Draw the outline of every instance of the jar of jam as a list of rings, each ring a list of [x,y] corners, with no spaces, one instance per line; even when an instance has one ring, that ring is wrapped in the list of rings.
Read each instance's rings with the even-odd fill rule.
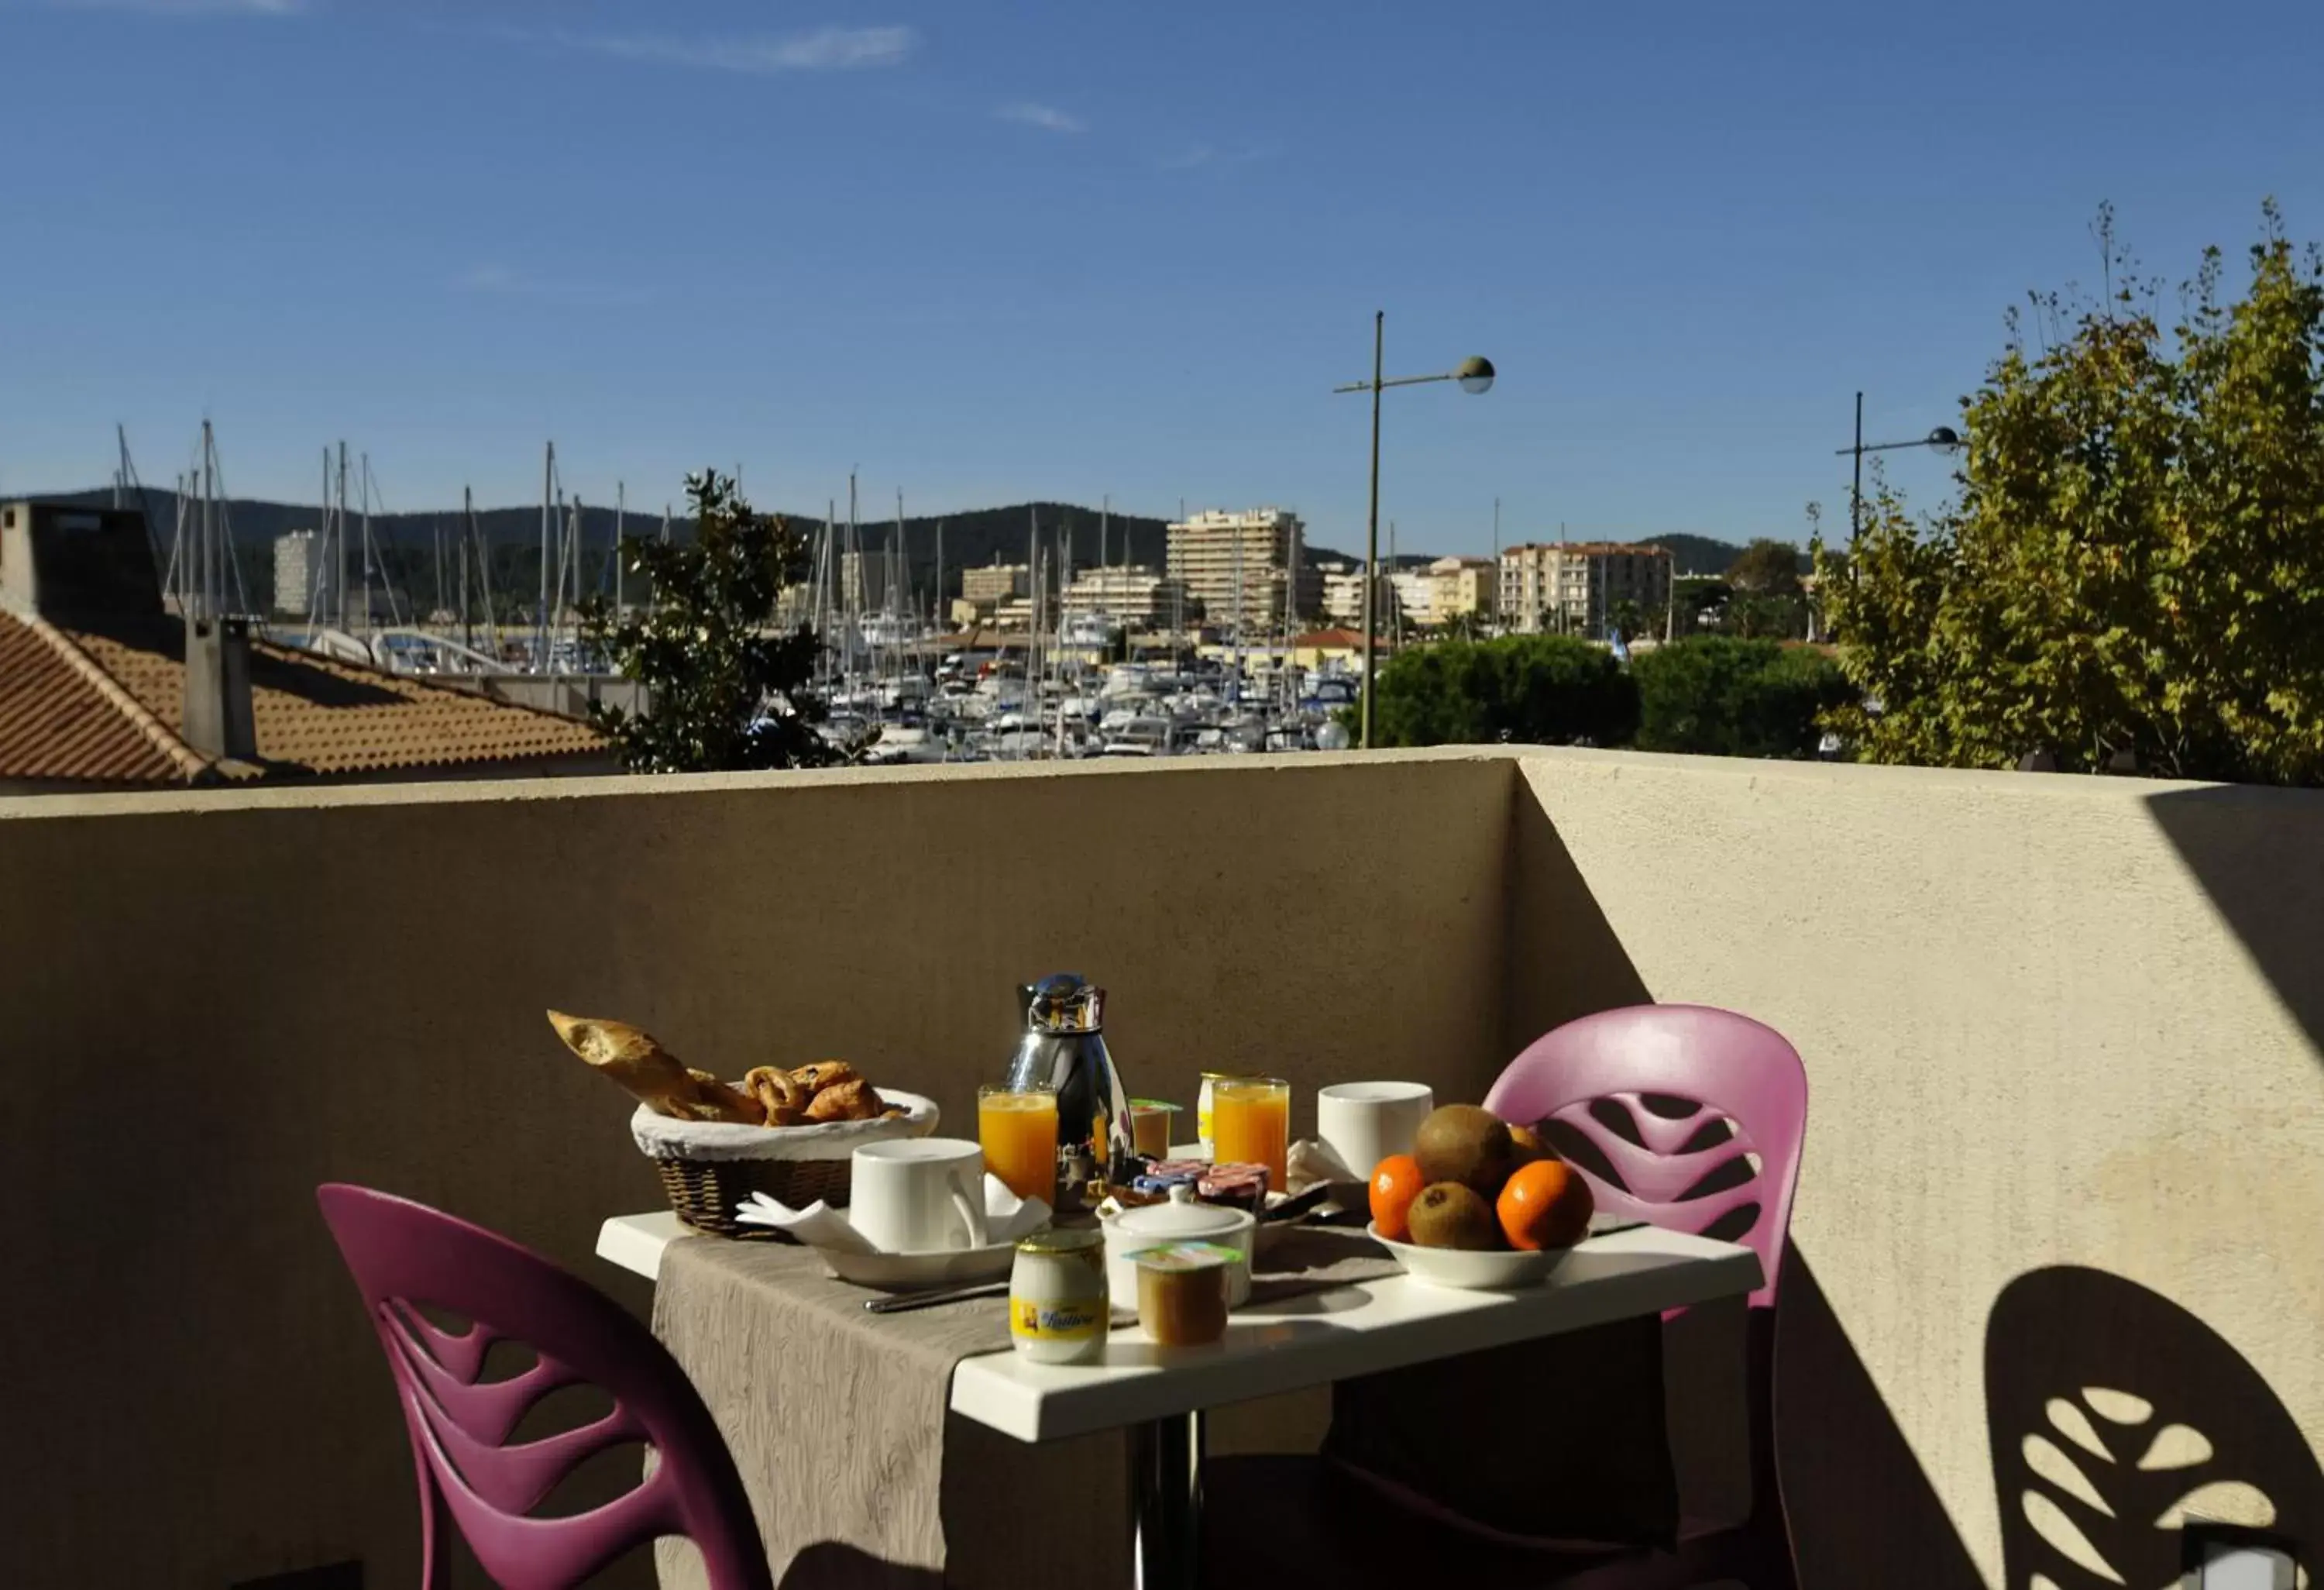
[[[1204,1243],[1176,1243],[1141,1249],[1130,1256],[1138,1271],[1137,1293],[1139,1322],[1147,1336],[1159,1346],[1189,1346],[1213,1344],[1223,1339],[1228,1317],[1228,1286],[1231,1271],[1243,1258],[1239,1251]]]
[[[1051,1228],[1018,1242],[1011,1273],[1010,1299],[1010,1333],[1015,1352],[1035,1362],[1051,1364],[1093,1363],[1102,1357],[1111,1321],[1102,1233],[1095,1229]]]

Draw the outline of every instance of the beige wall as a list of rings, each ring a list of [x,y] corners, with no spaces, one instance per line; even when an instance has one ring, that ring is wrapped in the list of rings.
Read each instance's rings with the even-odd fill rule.
[[[383,1366],[310,1202],[316,1182],[348,1178],[438,1203],[549,1251],[637,1306],[645,1293],[589,1256],[598,1220],[658,1202],[620,1095],[561,1051],[539,1014],[547,1004],[640,1020],[690,1059],[732,1073],[767,1060],[849,1055],[876,1079],[934,1094],[957,1125],[1014,1046],[1014,982],[1068,966],[1111,987],[1111,1043],[1138,1090],[1190,1100],[1199,1069],[1265,1065],[1298,1081],[1407,1070],[1471,1086],[1497,1059],[1505,762],[1239,762],[1045,774],[974,769],[172,797],[61,798],[0,803],[0,1120],[10,1298],[0,1317],[10,1426],[51,1478],[0,1487],[0,1533],[14,1583],[204,1586],[362,1555],[379,1585],[416,1579],[410,1467]]]
[[[1991,1452],[1983,1363],[1990,1310],[2011,1279],[2045,1265],[2084,1265],[2131,1280],[2199,1316],[2261,1375],[2316,1449],[2324,1436],[2324,1064],[2295,1007],[2316,999],[2315,952],[2324,945],[2324,795],[2101,780],[1558,752],[1525,757],[1509,996],[1512,1048],[1629,974],[1655,999],[1743,1009],[1785,1031],[1803,1052],[1811,1082],[1810,1128],[1792,1232],[1811,1279],[1784,1298],[1787,1381],[1778,1416],[1803,1567],[1812,1585],[1960,1585],[1959,1552],[1997,1585],[2004,1518]],[[2257,1438],[2252,1410],[2207,1399],[2205,1384],[2121,1386],[2205,1432],[2225,1456]],[[1574,938],[1576,912],[1610,926],[1585,975],[1558,970],[1558,939]],[[1903,1438],[1893,1453],[1849,1398],[1874,1391]],[[1918,1464],[1941,1511],[1907,1496]],[[1546,885],[1577,873],[1591,904]],[[1831,1359],[1851,1348],[1869,1387]]]
[[[10,1582],[208,1585],[361,1554],[377,1585],[413,1576],[409,1467],[385,1374],[309,1201],[316,1181],[346,1177],[438,1202],[553,1253],[636,1307],[645,1291],[589,1256],[598,1219],[657,1199],[615,1093],[560,1051],[538,1015],[545,1004],[631,1016],[718,1069],[845,1053],[883,1081],[935,1093],[956,1123],[1012,1045],[1014,981],[1069,966],[1112,987],[1112,1046],[1137,1090],[1185,1097],[1200,1068],[1268,1066],[1302,1085],[1359,1074],[1415,1076],[1474,1098],[1508,1053],[1558,1020],[1648,995],[1740,1007],[1793,1035],[1811,1072],[1811,1132],[1784,1299],[1784,1469],[1810,1586],[1998,1584],[2001,1545],[1982,1358],[1996,1297],[2015,1276],[2064,1262],[2123,1276],[2202,1317],[2264,1381],[2313,1448],[2324,1421],[2324,1095],[2312,949],[2324,942],[2324,798],[2094,780],[1937,773],[1566,752],[1468,751],[1029,770],[966,769],[0,801],[0,1122],[10,1295],[0,1318],[11,1419],[53,1479],[0,1486]],[[2233,1450],[2246,1407],[2177,1386],[2145,1388]]]

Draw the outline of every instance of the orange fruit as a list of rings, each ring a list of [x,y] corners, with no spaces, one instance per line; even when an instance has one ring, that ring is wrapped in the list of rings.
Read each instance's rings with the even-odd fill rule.
[[[1530,1125],[1513,1125],[1508,1129],[1516,1151],[1516,1161],[1519,1166],[1545,1159],[1557,1157],[1536,1127]]]
[[[1512,1247],[1528,1251],[1571,1247],[1585,1234],[1594,1209],[1594,1196],[1587,1179],[1562,1160],[1552,1157],[1524,1165],[1509,1178],[1497,1201],[1496,1211],[1504,1234]]]
[[[1425,1184],[1419,1167],[1413,1155],[1393,1155],[1379,1162],[1370,1181],[1370,1206],[1374,1222],[1380,1234],[1394,1242],[1408,1241],[1410,1206]]]

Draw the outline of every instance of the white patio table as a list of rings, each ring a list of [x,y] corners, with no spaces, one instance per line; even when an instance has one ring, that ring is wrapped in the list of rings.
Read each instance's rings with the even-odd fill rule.
[[[949,1396],[952,1411],[1023,1442],[1043,1442],[1120,1428],[1131,1432],[1138,1564],[1143,1590],[1179,1590],[1194,1585],[1198,1570],[1204,1410],[1218,1406],[1748,1294],[1763,1283],[1757,1257],[1746,1247],[1645,1226],[1591,1238],[1575,1250],[1544,1285],[1514,1291],[1463,1291],[1435,1287],[1402,1273],[1239,1309],[1221,1346],[1172,1350],[1155,1347],[1134,1325],[1115,1327],[1103,1363],[1084,1366],[1043,1365],[1002,1351],[964,1357],[954,1370]],[[657,1275],[663,1249],[686,1233],[673,1214],[656,1213],[608,1219],[597,1243],[599,1257],[650,1279]]]

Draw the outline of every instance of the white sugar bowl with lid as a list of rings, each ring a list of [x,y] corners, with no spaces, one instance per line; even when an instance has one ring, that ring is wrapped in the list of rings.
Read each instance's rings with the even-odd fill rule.
[[[1140,1250],[1168,1243],[1205,1243],[1237,1251],[1238,1256],[1229,1268],[1227,1301],[1231,1309],[1247,1303],[1251,1289],[1250,1258],[1258,1222],[1249,1211],[1197,1203],[1189,1186],[1171,1188],[1168,1203],[1126,1209],[1103,1223],[1109,1287],[1114,1308],[1135,1309],[1139,1294],[1138,1267],[1130,1256]]]

